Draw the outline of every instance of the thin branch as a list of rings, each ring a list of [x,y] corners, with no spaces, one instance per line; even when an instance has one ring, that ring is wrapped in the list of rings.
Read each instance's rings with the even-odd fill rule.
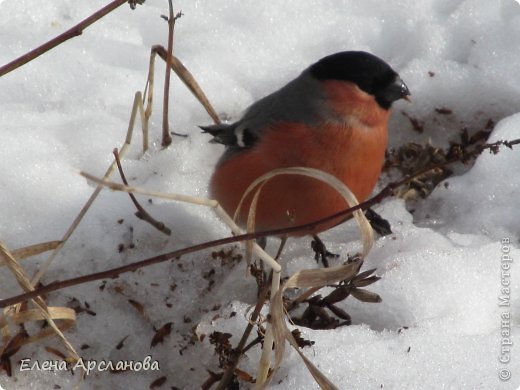
[[[167,261],[191,253],[213,247],[236,242],[270,236],[281,236],[297,232],[301,235],[314,231],[320,226],[329,222],[343,217],[345,219],[358,209],[366,209],[380,202],[387,197],[392,195],[395,189],[432,170],[441,168],[455,162],[464,161],[460,156],[422,170],[399,181],[391,183],[384,188],[375,196],[355,206],[308,224],[293,227],[238,235],[199,244],[123,266],[96,273],[61,281],[57,281],[32,291],[9,298],[0,301],[0,309],[53,291],[93,281],[110,278],[116,278],[122,273],[134,271],[137,269]],[[509,141],[499,141],[489,144],[485,144],[462,156],[468,158],[479,154],[487,148],[495,154],[500,145],[504,145],[510,148],[514,145],[520,144],[520,139]]]
[[[6,74],[31,61],[69,39],[81,35],[84,29],[125,3],[129,0],[115,0],[88,17],[78,24],[61,34],[42,45],[34,49],[9,63],[0,67],[0,77]],[[135,8],[135,2],[133,3]]]
[[[137,269],[167,261],[191,253],[217,246],[253,238],[255,234],[245,234],[247,235],[234,236],[207,242],[164,254],[159,255],[134,263],[100,272],[86,275],[62,281],[55,281],[41,288],[38,288],[32,291],[30,296],[26,293],[10,298],[0,300],[0,309],[17,303],[22,302],[39,295],[43,295],[53,291],[60,290],[69,287],[98,280],[116,278],[123,273],[135,271]]]
[[[167,18],[169,34],[168,35],[168,44],[166,62],[163,102],[163,117],[162,128],[163,132],[162,137],[162,146],[166,147],[170,145],[172,141],[172,138],[169,131],[168,117],[169,105],[169,98],[170,80],[173,46],[173,41],[175,21],[182,16],[182,13],[178,13],[174,17],[173,10],[172,0],[168,0],[169,6],[169,17]]]
[[[157,229],[161,232],[167,235],[171,235],[171,230],[162,222],[155,220],[139,203],[133,193],[128,193],[137,210],[135,214],[136,217],[148,223]],[[129,185],[123,170],[119,156],[118,150],[114,148],[113,152],[118,169],[122,180],[125,185]]]

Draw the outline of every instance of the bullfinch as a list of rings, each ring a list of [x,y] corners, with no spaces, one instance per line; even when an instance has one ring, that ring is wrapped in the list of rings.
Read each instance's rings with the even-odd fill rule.
[[[254,180],[273,169],[298,166],[320,169],[335,176],[349,187],[360,202],[369,196],[379,178],[384,161],[388,135],[388,123],[392,102],[410,96],[408,88],[395,71],[384,61],[370,53],[358,51],[344,51],[327,56],[305,69],[300,75],[278,90],[252,104],[235,123],[201,127],[213,136],[212,142],[224,144],[226,148],[215,169],[210,181],[210,193],[230,215],[234,214],[243,194]],[[263,188],[258,202],[255,229],[259,231],[283,228],[310,223],[338,212],[348,207],[343,197],[327,184],[308,177],[292,175],[281,175],[270,180]],[[239,225],[245,226],[252,194],[243,204],[238,220]],[[343,220],[334,220],[309,233],[315,235],[336,225]]]

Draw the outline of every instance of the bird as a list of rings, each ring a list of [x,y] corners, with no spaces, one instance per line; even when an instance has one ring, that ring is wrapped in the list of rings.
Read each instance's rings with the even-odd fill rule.
[[[376,185],[383,166],[388,139],[388,124],[392,104],[399,99],[409,100],[410,91],[398,74],[389,64],[371,53],[360,51],[343,51],[326,56],[308,67],[297,77],[276,91],[260,99],[247,108],[241,118],[232,123],[199,127],[214,138],[209,142],[223,144],[226,148],[217,163],[209,183],[210,196],[218,201],[228,215],[233,215],[245,191],[255,179],[275,169],[299,166],[318,169],[333,175],[347,185],[360,202],[366,200]],[[258,201],[255,224],[255,231],[281,229],[310,223],[336,213],[349,207],[343,197],[327,184],[308,177],[293,175],[282,175],[273,178],[264,186]],[[320,225],[312,231],[291,233],[287,236],[313,235],[323,245],[317,234],[342,222],[345,218]],[[252,194],[249,194],[242,206],[237,223],[245,227]]]

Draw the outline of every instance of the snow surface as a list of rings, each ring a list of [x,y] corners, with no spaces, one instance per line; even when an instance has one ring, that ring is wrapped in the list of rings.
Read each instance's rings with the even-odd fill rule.
[[[484,153],[467,173],[447,179],[410,215],[401,200],[387,200],[376,209],[392,223],[393,235],[379,239],[366,261],[366,268],[377,267],[382,280],[370,287],[384,298],[380,304],[362,304],[350,298],[341,306],[352,315],[355,325],[331,331],[302,330],[303,335],[316,343],[304,353],[342,389],[516,389],[520,383],[519,305],[520,157],[518,147],[495,155]],[[397,102],[390,125],[392,147],[408,141],[427,142],[445,148],[464,126],[473,133],[495,122],[492,140],[520,138],[520,51],[520,5],[512,0],[282,1],[182,1],[174,3],[184,14],[175,29],[175,53],[193,73],[222,117],[235,118],[251,103],[285,83],[322,56],[342,50],[367,50],[387,60],[400,74],[412,92],[413,104]],[[159,16],[167,13],[167,1],[149,0],[133,12],[125,5],[70,41],[0,79],[2,174],[0,178],[0,239],[13,249],[44,241],[60,239],[94,188],[77,174],[80,169],[100,176],[112,160],[112,150],[124,141],[134,93],[144,88],[151,45],[165,44],[167,25]],[[245,264],[221,266],[207,250],[110,280],[82,285],[51,294],[47,300],[54,306],[68,305],[73,296],[97,314],[79,313],[76,327],[65,334],[85,359],[142,360],[149,354],[160,363],[160,371],[119,373],[92,372],[81,386],[86,389],[144,389],[161,376],[168,377],[162,388],[198,388],[208,377],[207,369],[218,371],[218,359],[208,339],[192,342],[192,329],[199,336],[217,330],[233,334],[232,343],[236,343],[246,325],[245,314],[256,295],[255,281],[245,278]],[[227,228],[206,208],[139,197],[151,212],[173,229],[169,238],[136,219],[127,195],[104,191],[45,276],[44,283],[103,270],[230,234]],[[156,108],[151,123],[153,146],[145,156],[139,154],[140,135],[136,132],[132,149],[123,162],[132,184],[160,191],[207,196],[207,180],[223,148],[210,144],[195,126],[212,122],[179,80],[172,79],[171,118],[173,131],[190,134],[188,138],[175,138],[172,147],[162,151],[159,138],[163,63],[157,63]],[[70,1],[4,0],[0,2],[0,64],[4,64],[67,29],[107,3],[103,1]],[[19,371],[19,359],[56,359],[42,347],[48,345],[65,350],[54,338],[24,347],[13,358],[14,376],[0,375],[0,386],[6,389],[72,388],[79,380],[68,372]],[[290,350],[272,383],[274,389],[309,389],[318,387],[295,352]],[[322,238],[343,259],[359,250],[358,233],[351,223],[325,233]],[[309,249],[309,239],[291,240],[285,255],[287,273],[316,266]],[[511,352],[509,364],[499,363],[503,313],[510,313]],[[2,267],[0,294],[3,299],[20,292],[10,273]],[[172,334],[150,349],[154,330],[172,321]],[[499,306],[504,271],[509,272],[511,306]],[[260,352],[253,348],[239,367],[254,374]],[[32,275],[46,255],[23,262]],[[404,113],[421,121],[424,133],[416,133]],[[146,316],[141,316],[128,300],[144,304]],[[512,374],[508,381],[498,380],[503,368]],[[500,262],[507,249],[513,262]],[[435,109],[450,109],[452,114],[440,115]],[[123,348],[115,347],[127,335]]]

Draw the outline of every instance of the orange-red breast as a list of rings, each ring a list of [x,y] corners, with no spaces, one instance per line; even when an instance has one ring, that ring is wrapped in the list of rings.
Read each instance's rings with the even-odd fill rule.
[[[347,51],[327,56],[304,70],[299,76],[277,91],[261,99],[249,107],[241,119],[231,124],[202,127],[215,138],[211,141],[224,144],[227,148],[216,167],[210,182],[210,194],[232,216],[242,196],[250,184],[260,176],[276,168],[299,166],[321,169],[335,176],[347,185],[360,201],[365,200],[371,193],[380,175],[387,145],[388,121],[392,102],[410,95],[408,88],[397,74],[386,62],[367,52]],[[328,185],[308,177],[283,175],[274,178],[264,186],[258,204],[256,222],[256,231],[282,228],[309,223],[333,214],[348,207],[344,199]],[[244,227],[252,195],[249,196],[240,213],[239,223]],[[316,234],[337,224],[340,220],[329,223],[310,233]]]

